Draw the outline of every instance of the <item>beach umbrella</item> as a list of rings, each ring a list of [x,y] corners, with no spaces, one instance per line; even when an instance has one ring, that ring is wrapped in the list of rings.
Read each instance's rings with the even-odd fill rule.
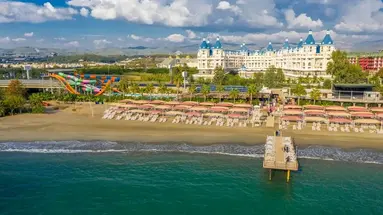
[[[159,105],[165,103],[165,101],[159,100],[153,100],[155,101],[151,101],[150,104],[154,104]]]
[[[323,106],[315,105],[305,105],[302,107],[306,110],[322,110],[325,108]]]
[[[250,104],[236,104],[232,107],[245,108],[251,108],[254,107]]]
[[[247,117],[239,114],[228,114],[227,117],[232,118],[245,118]]]
[[[352,120],[345,118],[330,118],[329,121],[330,123],[345,124],[351,124],[352,122]]]
[[[123,99],[125,100],[120,100],[119,103],[131,103],[135,100],[129,99]]]
[[[379,113],[375,115],[378,116],[376,117],[383,119],[383,113]]]
[[[132,108],[136,108],[139,106],[135,104],[123,104],[119,106],[121,107],[131,109]]]
[[[160,114],[163,112],[158,110],[157,110],[153,110],[148,113],[153,114]]]
[[[132,100],[132,103],[137,104],[147,104],[150,102],[146,100]]]
[[[181,115],[185,115],[185,113],[184,112],[176,111],[169,111],[164,114],[172,116]]]
[[[202,114],[198,112],[189,112],[185,114],[190,117],[193,116],[201,116]]]
[[[307,122],[327,122],[328,120],[326,118],[322,117],[306,117],[303,119]]]
[[[216,103],[208,102],[203,102],[199,104],[202,106],[214,106],[215,104]]]
[[[199,104],[198,102],[192,101],[186,101],[181,103],[183,104],[181,105],[195,106]]]
[[[282,109],[302,109],[302,106],[294,105],[286,105],[282,107],[284,108]]]
[[[370,109],[372,110],[370,111],[375,112],[383,112],[383,107],[375,107]]]
[[[181,103],[177,101],[170,101],[163,104],[174,106],[174,105],[178,105]]]
[[[358,119],[354,120],[354,123],[359,124],[378,124],[382,123],[378,120],[374,119]]]
[[[285,115],[301,115],[304,113],[300,110],[294,109],[286,109],[288,110],[284,110],[283,113]]]
[[[243,108],[232,108],[228,110],[231,112],[237,112],[248,113],[249,111],[249,109]]]
[[[223,112],[227,112],[228,110],[228,108],[221,108],[217,107],[213,109],[208,110],[211,112],[216,112],[220,113]]]
[[[173,107],[173,110],[187,110],[191,108],[192,108],[192,106],[184,105],[180,105]]]
[[[136,109],[135,110],[131,110],[128,112],[135,113],[140,113],[144,114],[148,112],[147,111]]]
[[[224,117],[224,115],[219,113],[207,113],[205,114],[204,115],[204,116],[209,117]]]
[[[150,109],[154,107],[154,105],[148,104],[143,104],[145,105],[141,105],[136,108],[140,109]]]
[[[167,109],[171,109],[171,106],[169,105],[159,105],[155,107],[155,109],[159,109],[163,110]]]
[[[364,107],[352,106],[351,106],[347,108],[349,111],[358,112],[368,112],[368,109]]]
[[[368,118],[374,118],[374,114],[370,112],[351,112],[351,116],[353,117]]]
[[[331,116],[342,117],[350,117],[350,114],[346,112],[342,111],[333,111],[331,112],[327,112],[327,115]]]
[[[190,110],[195,111],[206,111],[209,109],[207,107],[201,106],[195,106],[191,108],[190,109]]]
[[[325,108],[327,111],[345,111],[346,109],[344,107],[340,106],[329,106]]]
[[[306,110],[303,112],[307,115],[324,115],[326,114],[324,110],[318,110],[308,109],[310,110]]]
[[[229,102],[220,102],[222,103],[217,103],[215,106],[232,107],[234,104]]]
[[[302,117],[298,116],[283,116],[282,115],[281,120],[286,121],[302,121],[303,120]]]

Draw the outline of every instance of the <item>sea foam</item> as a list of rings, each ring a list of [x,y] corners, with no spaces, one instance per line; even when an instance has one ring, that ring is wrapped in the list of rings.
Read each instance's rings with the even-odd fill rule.
[[[263,157],[264,151],[263,145],[258,145],[222,144],[215,144],[203,146],[198,146],[185,143],[169,143],[149,144],[138,142],[131,142],[121,143],[109,141],[36,141],[34,142],[0,142],[0,152],[14,152],[37,153],[122,153],[145,152],[159,153],[160,152],[172,152],[210,154],[259,158]],[[299,158],[328,160],[331,161],[347,161],[363,163],[383,164],[383,153],[366,149],[362,149],[347,151],[339,148],[318,146],[311,146],[306,148],[298,148],[298,154]]]

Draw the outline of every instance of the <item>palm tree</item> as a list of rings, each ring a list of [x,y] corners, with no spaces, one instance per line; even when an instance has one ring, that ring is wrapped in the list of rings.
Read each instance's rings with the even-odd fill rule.
[[[134,94],[135,94],[140,92],[140,88],[138,84],[136,83],[132,83],[130,87],[130,91]]]
[[[190,94],[190,102],[192,99],[193,95],[196,91],[196,87],[195,84],[192,84],[189,88],[188,90]]]
[[[224,91],[224,87],[221,85],[217,85],[216,91],[219,93],[219,102],[221,102],[222,98],[222,94]]]
[[[233,98],[234,103],[235,103],[235,99],[239,97],[239,93],[238,89],[234,89],[230,91],[229,95],[232,99]]]
[[[161,94],[166,94],[168,91],[168,89],[166,85],[164,84],[160,84],[159,87],[158,92]]]
[[[125,95],[129,90],[129,84],[130,86],[128,78],[124,76],[118,83],[118,87],[123,93],[124,98],[125,96]]]
[[[314,88],[310,93],[310,97],[313,101],[314,99],[314,106],[316,103],[316,101],[320,99],[321,95],[321,93],[319,89]]]
[[[154,91],[154,87],[152,83],[148,84],[147,84],[145,88],[145,92],[149,94],[150,99],[151,101],[151,96]]]
[[[204,100],[206,103],[206,99],[210,92],[210,86],[208,85],[203,85],[202,88],[201,92],[204,96]]]
[[[249,96],[250,100],[250,104],[253,104],[253,95],[258,91],[256,86],[253,84],[252,84],[248,86],[248,88],[247,92]]]

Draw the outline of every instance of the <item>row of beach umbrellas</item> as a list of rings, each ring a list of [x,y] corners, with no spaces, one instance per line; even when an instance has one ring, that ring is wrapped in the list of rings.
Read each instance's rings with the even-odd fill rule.
[[[210,107],[214,106],[225,107],[234,107],[247,108],[251,108],[254,107],[250,104],[236,104],[228,102],[215,103],[211,102],[201,102],[201,103],[193,101],[177,102],[179,101],[169,101],[155,100],[151,101],[147,100],[139,100],[125,99],[118,102],[120,103],[133,104],[143,104],[162,105],[167,105],[174,106],[178,105],[195,106],[205,106]]]
[[[383,112],[383,107],[376,107],[368,108],[357,106],[351,106],[347,108],[346,108],[342,106],[330,106],[324,107],[326,106],[312,105],[306,105],[302,106],[294,105],[286,105],[282,108],[284,108],[284,110],[290,109],[291,110],[317,110],[336,111],[344,111],[361,112],[370,112],[368,111],[377,112]]]

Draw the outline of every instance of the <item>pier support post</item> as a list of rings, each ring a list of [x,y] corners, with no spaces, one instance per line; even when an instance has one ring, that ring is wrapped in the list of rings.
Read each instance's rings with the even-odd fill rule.
[[[287,184],[290,180],[290,170],[287,170],[287,179],[286,177],[287,180]]]
[[[272,178],[272,169],[269,169],[269,179],[271,182]]]

